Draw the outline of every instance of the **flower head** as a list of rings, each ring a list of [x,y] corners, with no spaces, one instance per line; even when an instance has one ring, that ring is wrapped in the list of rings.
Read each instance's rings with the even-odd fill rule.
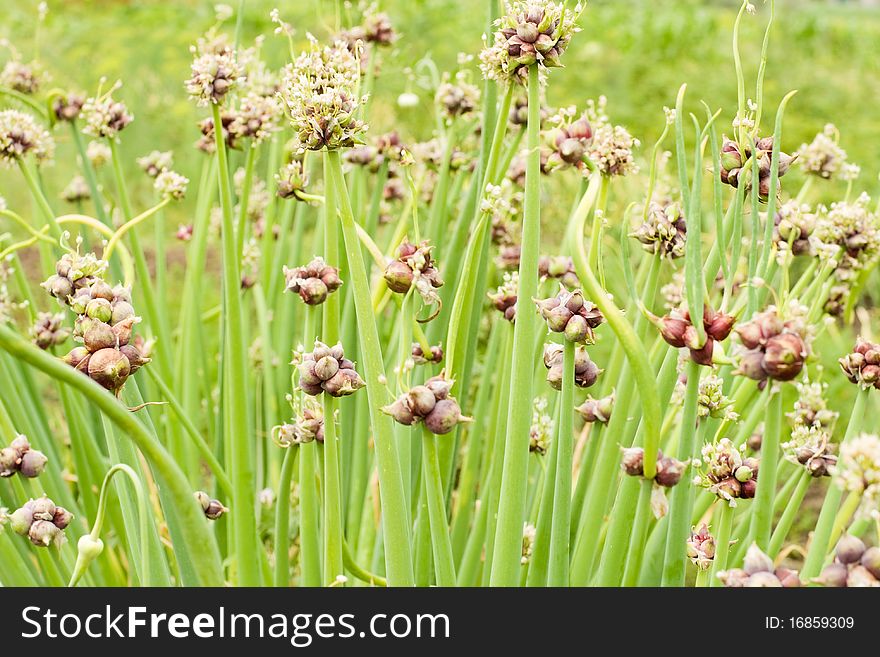
[[[701,451],[702,456],[700,473],[695,480],[696,484],[705,488],[734,507],[738,498],[746,499],[753,498],[756,491],[759,463],[754,457],[743,458],[742,453],[744,446],[738,449],[728,438],[722,438],[716,442],[704,445]]]
[[[528,66],[536,65],[542,70],[561,66],[561,57],[567,48],[574,33],[579,30],[574,23],[581,8],[569,12],[563,4],[548,0],[515,0],[506,4],[504,16],[497,21],[492,43],[481,52],[481,68],[485,77],[506,83],[515,82],[524,83]]]
[[[98,138],[115,139],[120,131],[130,124],[133,119],[126,106],[121,102],[113,100],[110,92],[100,97],[91,97],[84,102],[81,113],[84,123],[83,132],[90,136]]]
[[[281,97],[294,130],[300,150],[318,150],[325,148],[332,150],[352,146],[359,142],[367,126],[355,116],[360,103],[357,93],[360,81],[360,67],[357,57],[340,41],[331,46],[321,47],[313,43],[310,50],[301,54],[293,63],[285,68],[282,74]]]
[[[37,123],[36,119],[32,115],[16,110],[1,110],[0,115],[0,163],[4,166],[11,166],[27,155],[32,155],[39,161],[50,160],[54,153],[54,142],[47,130]]]
[[[153,150],[148,154],[137,159],[137,163],[148,176],[155,179],[162,172],[170,169],[173,164],[173,154],[169,151],[161,152],[163,151]]]
[[[845,490],[862,494],[862,509],[876,508],[880,502],[880,435],[864,433],[840,445],[839,459],[833,471],[838,485]]]
[[[839,133],[836,127],[830,123],[825,125],[822,131],[818,133],[809,144],[802,144],[798,151],[800,166],[804,172],[825,179],[831,179],[840,172],[847,159],[847,153],[838,145]]]
[[[191,76],[185,83],[186,90],[197,102],[201,106],[212,104],[222,104],[227,95],[243,80],[243,72],[234,52],[227,50],[219,52],[207,52],[197,55],[191,66]]]
[[[660,204],[652,201],[649,206],[645,221],[631,233],[642,245],[645,250],[650,253],[658,253],[673,260],[684,256],[687,226],[679,203]]]
[[[180,200],[185,196],[187,187],[189,183],[189,179],[175,171],[165,170],[158,174],[155,180],[154,187],[161,197],[176,200]]]

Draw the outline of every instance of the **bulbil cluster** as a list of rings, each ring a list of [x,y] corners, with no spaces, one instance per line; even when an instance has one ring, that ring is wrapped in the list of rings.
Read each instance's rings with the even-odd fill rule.
[[[488,293],[488,297],[496,310],[500,312],[506,321],[514,322],[516,315],[517,298],[518,288],[518,273],[515,271],[511,272],[505,272],[502,284],[493,292]]]
[[[670,259],[675,259],[684,257],[687,227],[685,219],[678,203],[661,204],[656,202],[651,202],[646,213],[645,220],[630,235],[636,239],[648,253],[657,254]]]
[[[462,415],[460,405],[450,393],[453,383],[442,374],[429,378],[424,384],[415,386],[400,396],[391,404],[382,408],[383,412],[391,416],[396,422],[408,426],[422,422],[427,430],[436,435],[449,434],[459,423],[472,421],[467,417]]]
[[[880,548],[876,547],[868,548],[860,538],[850,535],[844,535],[839,541],[836,548],[834,561],[825,567],[814,582],[826,587],[880,587]]]
[[[534,300],[542,317],[547,323],[548,328],[552,332],[564,334],[566,341],[591,344],[595,342],[594,330],[603,323],[604,317],[599,309],[593,304],[585,299],[580,289],[569,293],[563,286],[556,296],[540,300]]]
[[[286,423],[273,428],[273,437],[278,444],[283,447],[288,447],[293,444],[304,444],[316,441],[323,444],[325,435],[324,428],[324,418],[323,411],[320,405],[316,403],[311,403],[305,405],[292,423]]]
[[[420,343],[413,343],[411,353],[414,363],[418,365],[435,364],[442,362],[444,354],[442,347],[439,345],[430,345],[427,353]]]
[[[738,449],[728,438],[722,438],[716,442],[704,445],[701,451],[702,457],[700,474],[695,478],[695,484],[703,487],[726,502],[735,507],[737,499],[753,499],[757,489],[759,462],[757,458],[751,457],[742,458],[742,449]]]
[[[32,448],[27,438],[23,435],[18,435],[8,446],[0,449],[0,477],[5,478],[11,477],[17,473],[26,478],[36,478],[44,471],[48,461],[47,457],[41,452]]]
[[[396,293],[405,294],[414,286],[417,291],[425,302],[430,304],[439,302],[439,296],[435,290],[444,284],[432,256],[433,247],[425,240],[418,245],[414,245],[405,238],[403,242],[398,248],[397,257],[386,266],[384,278],[390,290]]]
[[[590,358],[585,347],[578,345],[575,350],[574,371],[574,384],[580,388],[588,388],[594,385],[602,371]],[[544,346],[543,363],[548,370],[547,377],[547,382],[554,389],[561,390],[563,381],[563,367],[564,349],[562,345],[557,343],[549,343]]]
[[[706,570],[710,568],[714,560],[716,552],[716,543],[714,538],[710,533],[707,525],[704,522],[696,531],[692,530],[689,538],[687,541],[687,555],[695,566],[701,570]]]
[[[653,481],[658,485],[666,488],[670,488],[678,484],[688,465],[687,463],[665,455],[658,449],[656,465],[656,471]],[[623,448],[623,454],[621,466],[626,475],[644,477],[644,449],[640,447]]]
[[[758,548],[756,544],[752,544],[747,551],[742,568],[735,568],[718,573],[719,580],[728,588],[796,588],[802,586],[797,572],[783,567],[775,567],[772,559]]]
[[[129,376],[150,361],[141,344],[134,339],[133,328],[141,319],[135,314],[129,289],[120,285],[112,287],[102,279],[106,264],[90,255],[82,256],[67,254],[56,263],[56,272],[42,286],[62,302],[67,304],[76,315],[73,333],[74,340],[83,344],[69,352],[64,358],[65,362],[87,375],[100,385],[118,395]]]
[[[736,331],[746,351],[740,355],[737,373],[759,382],[762,388],[769,379],[780,381],[791,381],[800,374],[810,353],[803,321],[799,318],[785,320],[773,305],[766,310],[757,314],[750,321],[737,326]]]
[[[485,77],[502,82],[525,82],[527,68],[533,64],[545,69],[561,66],[561,57],[569,45],[572,35],[579,30],[574,23],[580,8],[570,11],[562,4],[547,0],[518,0],[507,5],[505,15],[497,21],[493,43],[481,53],[481,68]]]
[[[790,439],[781,445],[787,460],[803,466],[812,477],[819,477],[830,476],[839,459],[832,451],[831,437],[829,433],[816,425],[796,424],[792,431]]]
[[[283,271],[286,282],[286,289],[299,295],[303,302],[309,305],[318,305],[324,302],[330,293],[334,292],[342,285],[342,281],[339,277],[339,269],[328,265],[321,257],[317,257],[304,266],[292,268],[283,267]]]
[[[859,337],[852,352],[839,360],[841,368],[849,381],[866,389],[872,387],[880,389],[880,344],[872,343]]]
[[[303,392],[309,395],[316,396],[325,392],[334,397],[341,397],[350,395],[366,385],[355,370],[355,365],[352,361],[345,358],[342,345],[338,343],[334,347],[329,347],[320,341],[316,341],[312,352],[303,354],[302,360],[297,367],[299,374],[299,385]]]
[[[598,422],[606,425],[610,420],[614,404],[615,396],[613,392],[610,395],[596,399],[588,396],[583,403],[575,408],[576,412],[580,415],[583,420],[588,423]]]
[[[736,320],[734,316],[720,311],[715,311],[705,305],[703,313],[703,325],[706,341],[701,345],[689,311],[674,311],[663,317],[655,320],[663,339],[671,346],[675,348],[688,348],[692,360],[700,365],[711,366],[713,361],[714,341],[724,341],[729,335]]]
[[[70,330],[63,325],[64,319],[63,314],[57,313],[39,312],[37,316],[36,320],[30,331],[35,344],[40,348],[45,350],[64,343],[70,335]]]
[[[753,171],[752,166],[755,158],[758,162],[758,196],[761,201],[766,202],[769,198],[772,161],[773,137],[766,137],[756,140],[753,151],[752,146],[739,144],[725,136],[721,148],[720,156],[721,166],[720,177],[722,182],[738,189],[740,184],[744,184],[746,193],[752,188]],[[797,157],[780,151],[777,171],[779,179],[783,177]]]
[[[62,546],[65,540],[64,531],[73,519],[73,515],[62,507],[58,506],[48,497],[44,496],[40,498],[30,500],[10,515],[10,525],[14,532],[22,536],[27,536],[36,547],[47,547],[51,545]]]

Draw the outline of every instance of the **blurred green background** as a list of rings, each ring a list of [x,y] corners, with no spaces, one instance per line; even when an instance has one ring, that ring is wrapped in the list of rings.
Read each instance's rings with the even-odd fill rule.
[[[663,126],[663,105],[672,105],[679,84],[688,82],[690,103],[704,98],[713,108],[725,109],[720,126],[729,126],[737,98],[731,52],[731,31],[739,0],[591,0],[566,60],[567,69],[553,74],[549,102],[582,105],[589,98],[605,94],[612,119],[627,126],[644,144],[650,144]],[[125,82],[119,94],[135,114],[135,122],[125,131],[122,148],[131,165],[132,183],[143,194],[149,191],[147,180],[135,173],[134,158],[155,148],[175,150],[176,167],[194,178],[199,156],[191,146],[198,135],[194,122],[203,115],[187,98],[181,83],[189,74],[189,45],[214,22],[214,2],[203,0],[50,0],[48,17],[40,32],[38,56],[53,77],[51,85],[93,93],[101,76]],[[876,2],[822,2],[806,0],[778,0],[765,91],[768,108],[764,122],[770,122],[780,97],[791,88],[800,91],[786,114],[784,149],[793,151],[831,120],[842,130],[841,144],[864,170],[858,186],[874,191],[878,169],[875,152],[880,139],[880,116],[876,105],[880,84],[880,7]],[[478,53],[484,28],[482,0],[383,0],[380,7],[389,13],[402,37],[389,58],[377,89],[373,123],[377,130],[399,125],[408,138],[428,138],[434,122],[429,110],[431,92],[414,85],[423,98],[423,108],[399,111],[394,100],[409,82],[400,72],[428,54],[442,71],[454,67],[458,52]],[[285,63],[286,42],[275,34],[268,14],[276,5],[301,42],[309,30],[321,38],[328,33],[335,14],[336,0],[295,1],[246,0],[243,27],[246,44],[259,34],[267,34],[265,51],[273,66]],[[34,57],[37,0],[0,0],[0,36],[16,45],[26,62]],[[768,6],[757,0],[758,16],[747,17],[742,30],[743,58],[749,80],[754,78]],[[62,162],[72,156],[66,131],[58,130],[58,165],[46,171],[47,184],[54,195],[62,189],[71,169]],[[0,193],[12,204],[24,201],[16,171],[0,171]],[[0,65],[9,55],[0,51]]]

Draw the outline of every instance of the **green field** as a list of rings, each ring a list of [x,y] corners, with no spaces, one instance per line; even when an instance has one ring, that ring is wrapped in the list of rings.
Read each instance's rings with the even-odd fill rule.
[[[686,81],[690,98],[703,98],[723,110],[719,125],[728,125],[735,107],[736,89],[731,56],[730,34],[738,5],[736,1],[678,0],[591,0],[582,29],[566,58],[567,70],[555,75],[549,101],[582,105],[588,98],[607,95],[612,119],[626,126],[645,144],[652,143],[663,126],[662,106],[673,104],[677,88]],[[179,168],[194,176],[198,154],[186,147],[199,136],[195,124],[200,115],[181,87],[190,70],[189,45],[214,22],[214,3],[208,1],[98,0],[49,3],[50,12],[40,35],[40,58],[52,76],[54,86],[93,93],[101,76],[125,83],[119,96],[133,108],[136,120],[126,132],[124,151],[129,160],[153,149],[174,149]],[[862,184],[871,190],[878,171],[875,145],[880,139],[880,116],[875,107],[880,88],[880,9],[800,0],[782,1],[778,5],[770,46],[765,93],[771,106],[792,88],[800,90],[786,118],[786,145],[791,151],[831,121],[841,129],[841,145],[862,168]],[[388,61],[376,92],[374,126],[379,132],[398,125],[407,139],[427,139],[433,127],[430,91],[419,88],[427,69],[421,68],[412,87],[424,97],[421,108],[399,111],[394,100],[408,83],[400,71],[428,56],[441,71],[455,67],[457,53],[478,53],[484,16],[466,0],[386,0],[380,4],[391,15],[403,37]],[[257,34],[269,34],[264,48],[270,63],[284,65],[285,41],[273,35],[268,13],[276,6],[297,31],[299,48],[310,29],[321,39],[331,31],[336,2],[313,3],[244,0],[243,41],[247,43]],[[26,60],[33,56],[37,0],[2,0],[4,15],[0,33],[21,51]],[[764,15],[744,22],[742,33],[744,67],[753,74],[759,61]],[[17,198],[12,176],[0,171],[0,192],[11,200]],[[66,183],[49,170],[46,175],[59,190]],[[58,158],[70,157],[70,150],[60,146]],[[312,4],[325,7],[319,17]],[[322,34],[314,26],[326,25]]]

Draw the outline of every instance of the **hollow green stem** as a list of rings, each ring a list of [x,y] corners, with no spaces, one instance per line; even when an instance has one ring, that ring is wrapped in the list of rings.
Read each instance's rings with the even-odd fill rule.
[[[715,520],[715,538],[716,552],[711,567],[711,574],[708,583],[709,588],[719,586],[718,574],[727,568],[731,535],[734,514],[734,510],[724,499],[715,501],[716,508],[713,514],[713,520]]]
[[[247,386],[247,345],[244,338],[240,292],[241,280],[233,214],[232,194],[225,142],[223,138],[219,105],[212,104],[212,113],[215,129],[215,141],[223,222],[222,228],[223,300],[224,336],[223,365],[225,370],[223,380],[224,442],[231,446],[232,461],[231,473],[234,489],[233,503],[237,511],[233,517],[235,552],[239,585],[254,586],[261,584],[254,507],[255,475],[253,461],[253,444],[248,421],[247,396],[232,386]]]
[[[549,556],[550,564],[547,582],[549,586],[567,586],[569,579],[569,568],[570,554],[569,550],[571,515],[573,442],[574,377],[575,344],[565,339],[563,357],[563,377],[556,433],[557,448],[555,486]]]
[[[752,508],[752,520],[750,533],[760,549],[767,551],[770,543],[777,478],[777,469],[779,460],[782,413],[782,389],[774,391],[774,385],[769,385],[768,390],[767,414],[765,421],[765,428],[761,448],[761,464],[754,504]]]
[[[411,545],[406,517],[403,481],[393,439],[392,419],[379,410],[387,401],[383,360],[376,322],[370,300],[369,282],[355,221],[346,190],[339,152],[331,151],[328,155],[330,173],[339,201],[340,217],[357,318],[360,329],[359,335],[370,409],[370,419],[378,462],[387,576],[390,586],[412,586],[414,581]]]
[[[454,561],[446,514],[446,507],[437,448],[437,437],[423,427],[422,448],[423,478],[425,482],[432,548],[435,568],[436,581],[439,586],[452,587],[456,582]]]
[[[491,578],[492,586],[516,586],[519,580],[523,520],[525,511],[528,456],[528,435],[531,418],[533,373],[532,350],[538,326],[534,313],[520,312],[514,327],[514,339],[508,422],[504,454],[504,464]],[[527,158],[524,209],[522,228],[522,246],[519,270],[518,299],[525,303],[537,295],[538,279],[538,259],[540,248],[540,92],[538,65],[529,67]]]

